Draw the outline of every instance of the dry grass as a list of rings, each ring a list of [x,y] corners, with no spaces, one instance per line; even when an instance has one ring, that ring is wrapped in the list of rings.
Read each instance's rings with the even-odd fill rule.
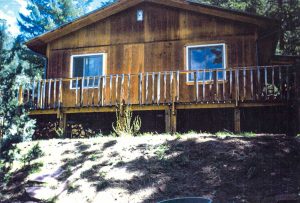
[[[206,134],[197,134],[192,132],[187,135],[180,135],[174,136],[164,135],[118,138],[109,137],[80,140],[60,140],[38,141],[45,154],[42,158],[35,161],[43,163],[41,171],[26,177],[20,181],[26,185],[27,181],[39,174],[48,173],[62,167],[63,173],[58,177],[59,185],[65,184],[65,187],[59,195],[52,199],[47,199],[48,202],[96,202],[152,202],[164,199],[181,196],[205,196],[219,201],[252,202],[260,201],[267,196],[274,196],[278,193],[283,192],[285,187],[289,186],[289,192],[297,192],[297,185],[300,186],[298,182],[300,176],[290,171],[292,167],[300,168],[299,143],[280,136],[268,137],[261,136],[257,138],[242,137],[236,138],[220,138]],[[13,194],[12,185],[3,189],[4,199],[11,198],[17,200],[24,198],[22,187],[19,194]],[[18,147],[24,153],[37,142],[21,143]],[[21,167],[20,162],[14,162],[13,171],[17,172]],[[11,185],[17,184],[18,180],[14,180]],[[51,189],[56,189],[55,183]],[[286,179],[282,179],[284,175]]]

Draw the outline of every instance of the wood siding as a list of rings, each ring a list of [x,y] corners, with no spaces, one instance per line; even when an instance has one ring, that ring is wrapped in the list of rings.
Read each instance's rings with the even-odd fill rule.
[[[201,14],[181,9],[161,6],[149,3],[143,3],[136,6],[62,37],[48,44],[48,50],[47,54],[48,60],[47,78],[68,78],[71,76],[70,71],[70,63],[71,55],[93,53],[107,53],[107,75],[114,74],[135,74],[141,72],[149,72],[185,70],[185,46],[193,44],[204,44],[221,42],[226,44],[227,52],[227,67],[235,67],[256,66],[256,42],[257,36],[260,31],[256,26]],[[68,106],[68,100],[75,95],[74,91],[70,90],[68,85],[64,85],[64,96],[65,106]],[[141,8],[144,12],[144,22],[137,22],[136,17],[136,11]],[[265,51],[260,53],[262,55],[271,56],[272,49],[267,47]],[[186,93],[190,93],[193,87],[186,86]],[[137,93],[132,93],[133,100],[137,100]],[[137,86],[138,81],[133,81],[133,85]],[[271,60],[265,57],[262,57],[266,61]],[[182,93],[183,97],[187,94]]]

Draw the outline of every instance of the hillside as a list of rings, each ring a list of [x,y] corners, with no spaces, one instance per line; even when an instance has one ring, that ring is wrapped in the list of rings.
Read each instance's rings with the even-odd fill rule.
[[[155,202],[165,199],[186,196],[202,196],[211,198],[216,202],[275,202],[281,199],[296,199],[300,191],[300,141],[296,138],[271,135],[251,137],[232,137],[222,138],[214,136],[190,134],[183,136],[173,136],[164,135],[122,138],[95,138],[83,140],[59,140],[39,141],[39,146],[44,153],[42,157],[32,162],[26,167],[16,161],[12,170],[5,176],[6,184],[2,181],[0,188],[0,202],[24,202],[28,201],[41,202],[36,199],[32,199],[29,195],[44,199],[44,202],[101,202]],[[17,145],[23,154],[38,142],[28,143]]]

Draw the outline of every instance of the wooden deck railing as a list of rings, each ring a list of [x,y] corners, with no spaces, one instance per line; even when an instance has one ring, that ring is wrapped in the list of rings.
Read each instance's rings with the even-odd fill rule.
[[[23,104],[29,105],[31,109],[52,109],[64,107],[92,107],[111,106],[121,102],[130,105],[161,105],[179,103],[183,104],[200,103],[234,103],[237,105],[243,102],[286,102],[293,98],[295,75],[294,67],[290,66],[262,66],[258,67],[251,67],[207,70],[189,71],[171,71],[133,74],[118,74],[94,77],[59,79],[46,79],[34,81],[19,88],[19,102]]]

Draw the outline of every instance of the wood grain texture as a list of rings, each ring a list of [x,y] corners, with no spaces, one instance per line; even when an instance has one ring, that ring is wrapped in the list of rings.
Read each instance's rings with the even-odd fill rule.
[[[71,56],[76,54],[103,53],[107,53],[107,66],[106,75],[115,74],[137,74],[141,72],[151,72],[184,70],[186,62],[185,57],[185,46],[193,44],[226,43],[227,67],[238,67],[253,66],[257,65],[256,58],[256,42],[260,29],[258,26],[248,23],[244,23],[229,19],[209,15],[190,10],[173,7],[165,6],[155,3],[143,3],[134,6],[77,30],[48,43],[47,54],[49,58],[48,63],[47,78],[71,78],[70,67]],[[194,96],[194,87],[190,85],[186,85],[186,80],[184,76],[179,76],[181,89],[179,97],[184,101],[189,101]],[[70,83],[63,83],[64,105],[69,106],[75,102],[76,91],[70,90]],[[273,53],[272,46],[272,39],[265,43],[264,52],[260,52],[262,63],[267,63]],[[132,103],[138,103],[139,91],[132,91],[138,86],[139,82],[138,77],[131,77],[131,90],[130,94]],[[140,22],[136,21],[136,11],[141,8],[144,12],[144,21]],[[164,96],[162,79],[161,86],[161,95]],[[112,103],[117,99],[112,94]],[[168,92],[166,97],[170,97],[170,92]],[[109,84],[109,78],[107,78],[107,84]],[[150,81],[148,87],[152,87]],[[109,94],[105,98],[110,98]],[[142,95],[144,99],[146,95]]]

